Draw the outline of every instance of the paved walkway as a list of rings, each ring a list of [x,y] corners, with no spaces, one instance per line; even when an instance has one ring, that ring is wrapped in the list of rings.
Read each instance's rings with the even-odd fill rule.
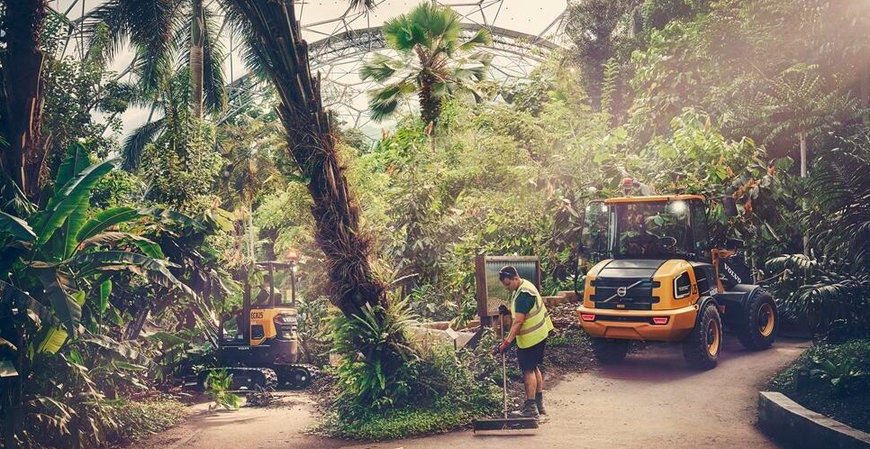
[[[769,350],[758,352],[744,351],[735,338],[728,338],[718,367],[710,371],[698,372],[685,367],[680,346],[652,345],[640,353],[631,355],[624,364],[570,377],[546,393],[550,412],[549,421],[527,435],[476,436],[469,431],[382,443],[354,444],[346,441],[321,439],[300,433],[314,422],[309,401],[301,393],[291,397],[299,403],[292,407],[276,409],[243,409],[235,413],[197,414],[184,424],[138,445],[143,449],[210,448],[219,449],[280,448],[433,449],[500,449],[512,447],[556,449],[563,448],[769,448],[777,447],[755,428],[757,391],[780,367],[787,364],[809,346],[809,341],[780,340]]]

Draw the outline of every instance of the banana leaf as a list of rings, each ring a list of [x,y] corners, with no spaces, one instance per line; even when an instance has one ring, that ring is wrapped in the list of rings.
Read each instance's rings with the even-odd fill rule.
[[[88,167],[71,179],[63,188],[56,192],[49,201],[45,210],[37,214],[33,228],[38,238],[38,243],[41,245],[48,241],[67,219],[78,210],[83,198],[89,197],[90,191],[102,177],[113,169],[117,163],[117,159],[112,159]]]
[[[69,279],[54,266],[42,266],[38,264],[31,264],[31,271],[39,279],[43,286],[46,296],[51,304],[54,314],[61,322],[71,336],[75,336],[82,317],[81,305],[78,303],[77,298],[69,294]]]
[[[89,166],[90,162],[86,148],[81,143],[73,143],[67,148],[65,157],[58,170],[57,176],[55,180],[55,192],[62,190],[73,177]]]
[[[181,282],[169,271],[168,267],[173,266],[142,254],[123,251],[101,251],[76,255],[69,259],[66,263],[78,270],[79,276],[85,277],[99,272],[120,271],[127,271],[142,276],[150,281],[168,288],[178,288],[190,295],[196,295],[188,286]]]
[[[96,235],[115,225],[129,221],[140,217],[140,213],[135,209],[127,207],[112,208],[102,211],[86,222],[77,234],[76,239],[79,243]]]
[[[27,241],[35,241],[36,235],[30,226],[27,222],[19,218],[1,211],[0,212],[0,234],[8,234],[20,240]]]
[[[52,314],[50,308],[44,305],[35,299],[26,292],[6,282],[0,280],[0,313],[5,314],[11,313],[12,309],[26,310],[33,320],[38,326],[42,323],[53,324],[57,324],[60,322]]]
[[[164,254],[160,246],[151,240],[135,234],[123,232],[108,231],[92,236],[84,240],[79,243],[79,250],[91,246],[106,245],[116,243],[124,240],[128,240],[132,244],[139,248],[142,253],[149,257],[156,259],[161,259],[165,258]]]
[[[105,313],[108,308],[109,302],[109,298],[111,294],[113,287],[113,282],[109,279],[100,284],[100,299],[99,310],[101,314]]]
[[[50,328],[47,334],[38,347],[37,352],[42,353],[56,354],[62,347],[68,338],[68,334],[63,327],[55,326]]]

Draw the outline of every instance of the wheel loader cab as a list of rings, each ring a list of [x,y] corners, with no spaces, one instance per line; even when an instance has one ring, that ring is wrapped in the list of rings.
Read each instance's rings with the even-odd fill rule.
[[[728,325],[741,330],[759,329],[768,333],[755,340],[769,346],[775,326],[758,322],[748,325],[746,321],[762,319],[755,315],[746,318],[756,310],[748,310],[751,297],[761,295],[759,287],[744,284],[748,279],[728,283],[729,291],[725,292],[718,271],[726,267],[725,258],[735,255],[733,251],[720,251],[712,248],[707,232],[705,200],[699,195],[620,197],[592,203],[587,207],[582,246],[592,260],[586,274],[582,294],[582,304],[577,310],[580,323],[593,340],[601,359],[620,359],[625,356],[628,340],[675,342],[695,342],[687,351],[687,357],[697,362],[699,366],[710,367],[715,364],[723,334],[722,313]],[[775,304],[765,291],[764,311],[773,323],[775,313]]]

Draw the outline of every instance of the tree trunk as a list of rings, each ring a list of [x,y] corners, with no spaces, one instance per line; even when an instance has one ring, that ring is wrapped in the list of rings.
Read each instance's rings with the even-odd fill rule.
[[[122,338],[124,340],[137,340],[143,328],[151,309],[151,305],[144,305],[137,313],[133,320],[128,323]]]
[[[370,263],[371,241],[363,234],[360,224],[360,210],[346,180],[343,169],[340,165],[328,119],[321,102],[319,76],[316,80],[311,76],[308,58],[308,46],[301,38],[292,0],[231,0],[232,4],[248,19],[261,44],[253,48],[267,70],[280,98],[278,112],[287,134],[290,150],[301,171],[314,202],[312,210],[316,226],[316,239],[326,258],[332,301],[347,316],[357,315],[366,304],[385,304],[385,285],[374,277]]]
[[[205,20],[203,9],[202,0],[192,0],[192,9],[193,13],[191,27],[190,58],[190,65],[192,89],[193,113],[195,118],[201,119],[203,115],[204,69],[204,34]]]
[[[251,207],[246,207],[247,221],[247,229],[246,234],[248,238],[248,246],[249,256],[251,263],[256,263],[255,242],[255,238],[253,220],[253,213]]]
[[[3,169],[32,201],[38,198],[41,185],[41,176],[46,146],[41,137],[41,126],[44,101],[44,84],[41,74],[44,58],[41,39],[46,13],[46,0],[6,0],[4,24],[6,50],[3,62],[3,77],[6,109],[3,113],[3,132],[10,146],[2,153],[0,160]]]

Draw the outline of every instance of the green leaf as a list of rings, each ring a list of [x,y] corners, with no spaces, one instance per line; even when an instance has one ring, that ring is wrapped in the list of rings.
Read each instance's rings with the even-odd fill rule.
[[[57,326],[50,328],[50,329],[38,347],[37,352],[40,353],[44,353],[55,354],[62,348],[68,337],[68,334],[62,327]]]
[[[71,336],[75,336],[77,328],[81,320],[82,314],[81,307],[74,297],[67,293],[67,289],[68,279],[54,267],[38,267],[31,270],[41,282],[45,291],[45,295],[51,303],[53,312],[67,330]]]
[[[160,245],[147,238],[134,234],[130,234],[129,237],[134,245],[140,249],[145,255],[154,259],[164,259],[165,257]]]
[[[100,284],[100,299],[99,310],[101,314],[105,313],[108,307],[109,303],[109,298],[113,289],[113,285],[111,279],[108,279]]]
[[[113,169],[118,159],[112,159],[91,166],[82,171],[67,183],[65,187],[53,195],[44,211],[39,213],[34,226],[34,230],[38,237],[38,242],[41,246],[50,239],[55,232],[71,214],[75,213],[83,197],[87,199],[91,190],[102,177]]]
[[[148,339],[161,342],[164,350],[175,346],[187,344],[189,340],[187,340],[169,332],[161,331],[147,336]]]
[[[58,169],[58,173],[55,182],[55,190],[56,192],[64,188],[69,181],[76,175],[90,165],[87,149],[81,143],[73,143],[66,149],[66,156]]]
[[[117,367],[123,369],[134,371],[143,371],[147,369],[143,366],[122,361],[117,361],[117,360],[112,363]]]
[[[38,325],[42,322],[53,323],[57,321],[50,309],[39,302],[26,292],[6,282],[0,280],[0,306],[5,309],[18,309],[27,310],[33,321]]]
[[[1,211],[0,212],[0,233],[6,233],[20,240],[27,241],[32,241],[36,239],[36,235],[30,226],[27,222],[19,218]]]
[[[140,217],[140,213],[135,209],[127,207],[117,207],[102,211],[93,218],[83,225],[77,234],[76,240],[80,242],[96,235],[102,232],[108,228],[118,224],[133,220]]]
[[[116,271],[127,271],[141,276],[156,284],[171,288],[178,288],[191,295],[196,295],[189,287],[181,282],[172,274],[164,263],[142,254],[123,251],[100,251],[76,255],[67,261],[72,266],[78,268],[80,276],[86,276],[99,271],[107,272]]]
[[[67,258],[72,254],[76,247],[78,242],[76,235],[85,223],[87,212],[90,206],[90,200],[89,195],[82,195],[73,206],[72,211],[66,221],[65,226],[65,231],[63,234],[64,241],[63,248],[63,258]]]

